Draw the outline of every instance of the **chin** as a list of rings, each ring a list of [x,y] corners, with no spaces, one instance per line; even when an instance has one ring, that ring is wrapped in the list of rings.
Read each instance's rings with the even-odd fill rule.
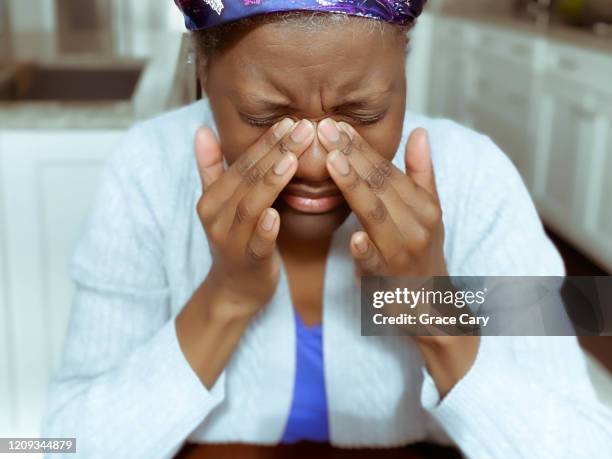
[[[284,236],[292,239],[303,240],[318,240],[330,238],[333,234],[342,224],[350,214],[350,209],[346,203],[344,203],[331,211],[325,213],[317,214],[306,213],[300,212],[282,203],[277,202],[274,207],[279,211],[281,222],[281,226],[280,230]]]

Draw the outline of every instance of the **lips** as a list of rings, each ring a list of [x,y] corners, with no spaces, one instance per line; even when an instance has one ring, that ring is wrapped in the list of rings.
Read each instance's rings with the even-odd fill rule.
[[[334,185],[330,186],[313,186],[306,184],[300,184],[290,183],[281,194],[281,197],[288,206],[299,212],[313,214],[320,214],[332,211],[343,203],[344,199],[338,188]]]

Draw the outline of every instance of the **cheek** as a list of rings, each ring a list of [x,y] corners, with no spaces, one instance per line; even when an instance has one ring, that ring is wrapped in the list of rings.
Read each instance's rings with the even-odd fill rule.
[[[396,116],[392,118],[387,117],[381,122],[371,126],[355,127],[361,136],[382,156],[391,161],[398,150],[401,139],[403,122],[403,116]]]

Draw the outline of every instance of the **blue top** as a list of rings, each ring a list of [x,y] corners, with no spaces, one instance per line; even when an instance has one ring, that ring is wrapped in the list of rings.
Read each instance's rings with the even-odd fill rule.
[[[297,350],[295,383],[291,408],[281,443],[295,443],[300,441],[323,442],[329,442],[329,429],[323,365],[322,326],[318,325],[307,327],[302,321],[299,314],[295,313]]]

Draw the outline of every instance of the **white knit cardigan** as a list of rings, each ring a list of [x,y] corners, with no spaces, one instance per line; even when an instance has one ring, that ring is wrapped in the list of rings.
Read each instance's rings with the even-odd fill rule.
[[[284,270],[275,297],[245,333],[232,359],[211,391],[204,389],[177,345],[174,318],[209,271],[211,260],[205,236],[194,209],[201,190],[193,153],[194,132],[202,124],[215,125],[207,101],[202,101],[134,127],[107,164],[96,204],[73,257],[72,273],[77,289],[65,345],[64,364],[53,380],[43,432],[48,437],[76,437],[79,457],[150,458],[171,456],[188,439],[195,442],[241,442],[275,444],[281,438],[290,407],[295,373],[296,345],[291,301]],[[408,338],[360,336],[359,292],[355,285],[348,241],[358,224],[352,215],[335,234],[326,270],[323,319],[324,367],[332,444],[345,447],[402,445],[422,440],[453,441],[471,458],[581,458],[612,457],[611,415],[597,401],[575,338],[483,338],[474,366],[441,402],[414,343]],[[434,120],[407,113],[402,143],[394,161],[402,168],[406,136],[419,125],[429,130],[446,231],[445,254],[450,275],[564,275],[562,260],[545,234],[526,189],[512,164],[489,139],[447,120]]]

